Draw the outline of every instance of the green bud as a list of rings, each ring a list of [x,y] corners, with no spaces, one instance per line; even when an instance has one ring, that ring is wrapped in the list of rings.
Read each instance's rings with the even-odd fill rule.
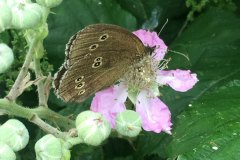
[[[66,142],[64,140],[60,139],[59,139],[61,143],[62,147],[62,155],[61,160],[70,160],[71,156],[70,151],[68,145],[65,145]]]
[[[29,29],[25,31],[25,34],[24,34],[28,44],[30,45],[35,38],[39,39],[38,40],[38,43],[35,45],[34,50],[35,57],[38,59],[41,59],[43,55],[44,51],[43,42],[44,38],[46,38],[48,34],[48,28],[47,23],[44,23],[42,24],[36,28],[32,29]]]
[[[48,34],[48,27],[47,23],[44,23],[42,24],[36,28],[32,29],[30,29],[26,30],[24,35],[26,39],[28,44],[32,44],[31,43],[35,38],[39,38],[37,39],[42,40],[46,38]]]
[[[6,44],[2,43],[0,43],[0,65],[1,63],[0,68],[0,73],[4,73],[10,66],[12,63],[14,59],[13,53],[11,48],[9,48]]]
[[[57,138],[50,134],[49,134],[47,135],[46,135],[37,141],[35,145],[36,159],[39,160],[70,160],[70,151],[67,149],[63,148],[63,141]]]
[[[37,3],[48,8],[52,8],[57,6],[63,1],[61,0],[36,0]]]
[[[70,160],[71,156],[70,151],[69,149],[62,149],[62,156],[61,160]]]
[[[0,127],[0,142],[3,142],[10,146],[13,150],[14,151],[18,151],[24,148],[27,144],[29,140],[29,135],[28,131],[24,125],[23,123],[18,120],[14,119],[10,119],[1,126]]]
[[[12,27],[16,28],[17,29],[29,29],[37,26],[41,21],[41,19],[43,15],[43,10],[41,6],[36,3],[21,3],[12,7],[12,13],[14,13],[12,19]]]
[[[116,129],[118,133],[124,136],[130,137],[134,137],[136,136],[140,133],[141,129],[141,121],[140,117],[135,111],[129,110],[125,110],[117,115],[116,120]]]
[[[91,111],[84,111],[77,116],[76,123],[76,127],[78,132],[78,136],[83,139],[84,143],[91,145],[96,146],[100,145],[110,134],[111,130],[110,124],[108,122],[100,113],[93,112]]]
[[[0,127],[0,141],[5,143],[11,147],[14,151],[18,151],[24,148],[27,144],[29,140],[29,135],[28,131],[24,125],[23,123],[18,120],[12,119],[10,119],[1,126]]]
[[[6,144],[2,142],[0,142],[0,160],[16,160],[16,156],[12,149]]]
[[[12,19],[12,13],[10,7],[8,7],[7,3],[3,0],[1,0],[0,3],[0,32],[1,32],[10,27]]]
[[[10,8],[12,8],[14,6],[21,4],[32,3],[31,0],[6,0],[7,3]]]

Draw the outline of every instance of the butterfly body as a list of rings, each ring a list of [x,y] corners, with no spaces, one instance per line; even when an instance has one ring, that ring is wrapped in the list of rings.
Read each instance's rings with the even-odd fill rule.
[[[81,102],[94,93],[113,84],[123,76],[128,70],[128,68],[134,64],[139,62],[148,52],[146,48],[140,40],[132,33],[118,26],[106,24],[97,24],[88,26],[79,32],[70,39],[66,47],[66,58],[64,63],[55,75],[54,83],[54,87],[58,96],[65,101],[69,102]]]

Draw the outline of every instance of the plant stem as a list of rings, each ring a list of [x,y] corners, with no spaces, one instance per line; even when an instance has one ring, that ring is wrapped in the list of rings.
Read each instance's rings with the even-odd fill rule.
[[[35,115],[30,119],[30,123],[31,122],[37,125],[44,131],[47,133],[54,135],[54,136],[62,139],[66,139],[68,137],[67,134],[67,133],[62,132],[48,124],[48,123],[45,122],[40,118],[36,115]]]
[[[29,48],[28,52],[27,52],[25,60],[23,65],[20,71],[16,80],[11,89],[6,97],[9,101],[15,101],[16,99],[21,93],[19,93],[19,87],[21,83],[26,76],[28,72],[28,67],[29,69],[30,64],[32,61],[33,54],[34,52],[34,48],[37,42],[37,41],[38,40],[34,39]]]
[[[72,119],[71,121],[70,119],[63,116],[55,112],[48,108],[44,107],[40,107],[42,106],[35,108],[31,109],[32,112],[37,113],[37,115],[41,118],[51,121],[53,123],[54,123],[59,126],[63,127],[65,129],[70,129],[75,127],[75,123]]]
[[[45,93],[44,87],[44,83],[43,81],[45,80],[41,80],[37,83],[37,87],[39,102],[39,106],[47,107],[47,95]],[[40,65],[40,59],[36,58],[34,58],[34,67],[36,78],[37,80],[37,78],[41,78],[43,76],[42,73]]]
[[[67,138],[65,143],[64,144],[65,147],[69,149],[73,147],[73,146],[78,144],[83,143],[83,139],[82,139],[79,137],[74,137],[72,138]]]
[[[29,120],[38,125],[42,125],[39,127],[46,131],[50,132],[49,129],[50,128],[49,125],[43,125],[43,122],[45,123],[47,123],[43,121],[41,123],[38,118],[40,118],[54,123],[58,126],[62,127],[66,130],[68,130],[75,127],[75,122],[53,111],[48,108],[44,107],[30,108],[26,108],[17,104],[6,99],[0,99],[0,111],[1,113],[15,116],[21,117]],[[50,131],[52,132],[56,131],[54,130]],[[38,117],[37,119],[36,116]]]

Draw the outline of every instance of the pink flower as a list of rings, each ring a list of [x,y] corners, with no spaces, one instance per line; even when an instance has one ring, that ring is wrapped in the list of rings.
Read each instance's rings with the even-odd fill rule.
[[[120,112],[124,111],[126,108],[124,102],[126,101],[127,97],[127,88],[123,85],[116,85],[112,87],[111,87],[96,93],[91,105],[91,110],[97,112],[98,112],[105,116],[105,117],[110,123],[113,129],[114,127],[115,129],[115,121],[116,115]]]
[[[160,84],[158,85],[168,85],[172,88],[177,91],[184,92],[185,92],[193,87],[198,80],[196,74],[192,74],[191,75],[190,70],[182,70],[179,69],[175,70],[171,70],[167,71],[163,70],[159,70],[157,73],[157,77],[156,81]]]
[[[140,116],[142,120],[142,125],[145,131],[153,131],[157,133],[161,133],[159,132],[164,131],[167,133],[171,134],[170,129],[171,131],[171,126],[172,124],[170,120],[171,120],[171,114],[167,106],[158,98],[154,96],[151,92],[145,90],[141,91],[137,97],[136,110],[136,111]]]
[[[165,55],[167,52],[167,47],[162,39],[160,39],[156,32],[152,32],[145,30],[139,29],[141,30],[134,31],[133,34],[134,34],[142,41],[145,46],[151,47],[155,47],[155,49],[153,53],[151,54],[154,55],[154,59],[156,59],[158,61],[162,60]]]
[[[184,92],[192,88],[198,80],[195,74],[191,74],[190,70],[179,70],[181,69],[165,71],[163,67],[159,68],[157,64],[162,60],[167,51],[167,47],[164,43],[158,36],[156,32],[152,32],[144,30],[139,30],[134,32],[133,32],[144,44],[146,46],[155,48],[154,53],[152,53],[152,56],[146,57],[141,62],[141,71],[136,72],[136,66],[139,70],[139,65],[131,67],[119,84],[113,86],[101,91],[97,92],[92,102],[91,106],[91,110],[97,112],[101,113],[111,124],[112,128],[115,128],[115,123],[116,115],[126,109],[125,102],[128,97],[135,105],[137,112],[141,118],[142,124],[142,128],[147,131],[152,131],[158,133],[163,131],[171,135],[171,114],[167,106],[157,97],[159,94],[158,86],[168,85],[172,88],[177,91]]]

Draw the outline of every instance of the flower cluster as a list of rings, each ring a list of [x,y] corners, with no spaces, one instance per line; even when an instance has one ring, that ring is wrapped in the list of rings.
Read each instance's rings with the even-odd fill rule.
[[[158,98],[159,94],[158,86],[168,85],[172,88],[177,91],[184,92],[190,89],[195,85],[198,80],[197,75],[192,73],[188,70],[163,70],[167,68],[166,63],[167,61],[163,59],[167,51],[167,47],[163,41],[158,36],[156,32],[152,32],[144,30],[139,30],[134,32],[133,32],[143,43],[145,46],[155,48],[151,56],[147,57],[142,60],[141,72],[139,74],[131,72],[127,73],[125,77],[119,83],[104,90],[97,92],[94,97],[91,106],[92,111],[101,113],[110,123],[112,128],[116,128],[116,118],[118,114],[126,110],[125,102],[130,99],[135,106],[135,110],[140,117],[142,125],[142,128],[146,131],[152,131],[158,133],[163,131],[171,135],[171,114],[166,104],[165,104]],[[128,79],[131,75],[128,74],[136,74],[133,80]]]
[[[63,1],[61,0],[36,0],[37,3],[34,3],[30,0],[1,0],[0,3],[0,32],[2,32],[6,30],[7,29],[31,29],[38,26],[43,20],[47,20],[46,19],[45,15],[49,13],[48,9],[58,5]]]

